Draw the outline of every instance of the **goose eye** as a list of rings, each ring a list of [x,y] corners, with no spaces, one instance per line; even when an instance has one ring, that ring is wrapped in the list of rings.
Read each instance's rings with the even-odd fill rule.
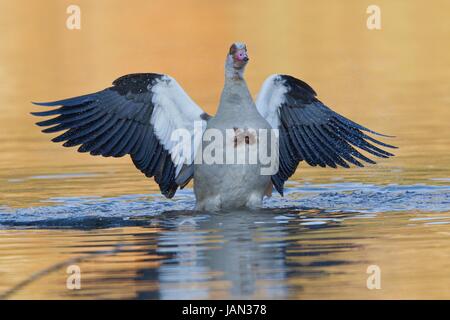
[[[235,56],[235,58],[241,61],[245,60],[246,58],[246,53],[243,51],[241,50],[237,52]]]

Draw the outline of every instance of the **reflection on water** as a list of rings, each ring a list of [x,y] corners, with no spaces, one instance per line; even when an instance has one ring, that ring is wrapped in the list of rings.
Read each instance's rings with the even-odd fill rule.
[[[423,281],[423,279],[446,279],[450,250],[449,232],[446,226],[450,221],[448,206],[450,199],[450,187],[410,186],[384,187],[348,183],[303,186],[301,194],[296,194],[300,189],[294,187],[285,199],[275,198],[266,202],[267,208],[255,211],[240,211],[213,213],[191,211],[194,201],[192,191],[185,191],[172,202],[149,195],[131,195],[114,198],[100,198],[96,197],[51,199],[56,205],[17,209],[6,209],[0,216],[0,242],[1,298],[133,298],[142,299],[271,298],[414,298],[449,297],[449,284],[444,281]],[[369,265],[379,265],[383,273],[383,290],[376,292],[366,289],[366,270]],[[76,264],[82,270],[82,289],[75,291],[65,289],[66,267]],[[423,205],[434,208],[435,212],[426,214],[410,207]],[[429,261],[433,261],[433,268],[428,268]],[[361,205],[361,197],[368,201]]]
[[[168,299],[187,298],[208,298],[215,295],[222,295],[232,297],[250,297],[260,294],[269,297],[287,297],[288,293],[287,286],[282,284],[286,281],[286,261],[285,248],[288,244],[283,241],[288,234],[285,224],[277,224],[274,216],[270,213],[266,214],[262,212],[254,213],[234,212],[229,214],[203,216],[178,214],[170,221],[162,222],[170,229],[161,233],[158,239],[157,253],[167,258],[158,269],[157,273],[160,284],[160,289],[156,297]],[[152,279],[152,273],[143,272],[142,277]],[[151,293],[143,291],[139,296],[144,298]]]
[[[447,273],[450,234],[440,225],[426,225],[430,220],[418,220],[417,215],[395,214],[359,214],[340,212],[328,213],[315,210],[268,209],[253,212],[197,213],[186,211],[172,211],[153,217],[145,217],[145,226],[82,230],[3,230],[0,240],[2,278],[0,284],[3,298],[161,298],[168,299],[191,298],[379,298],[416,298],[448,296],[448,282],[425,282],[421,279],[445,277]],[[366,268],[373,264],[380,265],[383,273],[382,290],[374,293],[366,288]],[[65,289],[66,267],[77,264],[82,270],[82,289],[73,291]],[[441,214],[433,221],[450,222],[450,214]],[[427,265],[432,258],[434,269],[424,268],[424,259]],[[432,248],[438,243],[443,244],[438,251]],[[380,230],[379,223],[385,224],[387,230]],[[427,237],[423,238],[423,229],[426,229]]]
[[[164,0],[135,0],[133,6],[118,0],[77,0],[82,10],[82,29],[74,32],[65,28],[66,4],[60,1],[45,4],[22,0],[0,1],[0,74],[3,80],[0,89],[0,298],[432,298],[450,298],[450,232],[450,132],[448,122],[450,115],[450,51],[448,14],[450,2],[443,0],[432,6],[424,0],[399,1],[377,0],[382,12],[382,30],[366,30],[366,4],[358,0],[301,2],[296,0],[272,1],[180,1],[175,8]],[[250,89],[254,95],[266,77],[273,73],[288,73],[309,82],[319,94],[319,98],[338,112],[377,131],[397,136],[388,142],[400,147],[395,157],[366,168],[345,170],[311,168],[302,164],[288,185],[287,197],[270,199],[262,211],[215,214],[190,211],[194,204],[191,190],[180,191],[172,202],[161,197],[155,184],[135,170],[129,158],[116,159],[91,157],[49,142],[50,137],[40,133],[29,113],[36,110],[29,102],[52,100],[100,90],[120,75],[135,72],[164,72],[174,77],[207,113],[214,114],[223,82],[223,59],[230,42],[246,41],[251,59],[246,73]],[[67,265],[78,264],[82,271],[82,290],[66,290]],[[382,268],[381,290],[367,290],[367,267],[374,264]]]

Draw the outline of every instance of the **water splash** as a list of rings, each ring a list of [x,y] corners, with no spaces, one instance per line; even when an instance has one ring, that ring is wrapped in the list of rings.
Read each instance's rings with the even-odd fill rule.
[[[148,218],[156,216],[168,211],[186,211],[193,210],[195,202],[192,190],[180,190],[175,198],[170,201],[159,195],[151,194],[126,195],[118,197],[105,198],[99,197],[67,197],[53,198],[43,201],[43,203],[51,202],[51,205],[15,209],[0,205],[0,228],[23,227],[68,228],[102,228],[119,226],[142,225],[148,224]],[[450,186],[437,186],[421,184],[411,185],[399,185],[391,184],[386,186],[358,183],[307,184],[297,184],[289,188],[284,199],[278,196],[265,200],[264,206],[269,210],[287,210],[299,213],[310,210],[323,213],[331,213],[340,212],[355,213],[355,217],[368,218],[371,214],[380,212],[407,211],[444,212],[450,211]],[[319,220],[311,219],[303,221],[304,225],[317,226],[328,222],[318,216]]]
[[[405,185],[391,184],[384,186],[359,183],[338,183],[334,184],[310,185],[290,189],[287,195],[286,203],[288,206],[300,203],[303,206],[313,208],[321,208],[331,212],[336,211],[358,212],[369,213],[399,211],[416,211],[439,212],[450,211],[450,186],[440,186],[420,184],[410,185]]]

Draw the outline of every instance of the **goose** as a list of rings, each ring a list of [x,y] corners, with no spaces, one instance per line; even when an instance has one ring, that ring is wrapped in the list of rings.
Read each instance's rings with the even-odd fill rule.
[[[285,182],[293,175],[300,163],[304,162],[311,166],[348,168],[352,165],[362,167],[365,163],[376,164],[361,151],[380,158],[388,158],[395,155],[382,148],[397,148],[372,137],[374,136],[391,137],[371,130],[335,112],[320,101],[312,87],[291,75],[275,74],[265,79],[255,102],[250,93],[243,75],[249,60],[246,44],[237,42],[232,44],[227,54],[225,64],[225,80],[216,116],[208,115],[190,98],[174,78],[166,74],[148,73],[128,74],[115,80],[109,88],[93,93],[51,102],[32,102],[39,106],[52,107],[45,111],[31,112],[36,116],[54,116],[49,119],[36,123],[44,133],[64,132],[51,140],[63,143],[64,148],[78,146],[78,151],[106,157],[122,157],[129,154],[133,163],[146,177],[153,177],[165,197],[172,198],[178,189],[183,189],[192,179],[196,203],[195,210],[217,211],[238,208],[261,208],[264,196],[270,197],[273,189],[283,196]],[[263,154],[266,149],[270,165],[260,156],[254,157],[255,153]],[[184,139],[174,139],[174,135],[184,136]],[[247,161],[235,162],[240,157]]]

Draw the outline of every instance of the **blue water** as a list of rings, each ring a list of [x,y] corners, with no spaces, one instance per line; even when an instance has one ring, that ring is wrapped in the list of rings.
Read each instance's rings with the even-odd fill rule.
[[[340,212],[368,217],[375,213],[407,211],[442,212],[450,211],[450,186],[442,186],[421,184],[407,185],[399,185],[395,184],[383,185],[356,183],[308,184],[295,184],[287,189],[285,197],[275,196],[264,201],[264,211],[297,213],[314,212],[314,220],[310,222],[311,215],[305,216],[305,225],[313,225],[328,224],[334,220],[325,218],[321,220],[323,215]],[[0,205],[0,228],[105,228],[121,226],[132,226],[147,225],[149,217],[154,217],[170,212],[190,212],[194,209],[195,200],[192,190],[180,190],[174,198],[170,200],[156,194],[143,194],[127,195],[116,197],[65,197],[53,198],[43,201],[41,206],[15,209]],[[191,212],[200,216],[202,212]]]

